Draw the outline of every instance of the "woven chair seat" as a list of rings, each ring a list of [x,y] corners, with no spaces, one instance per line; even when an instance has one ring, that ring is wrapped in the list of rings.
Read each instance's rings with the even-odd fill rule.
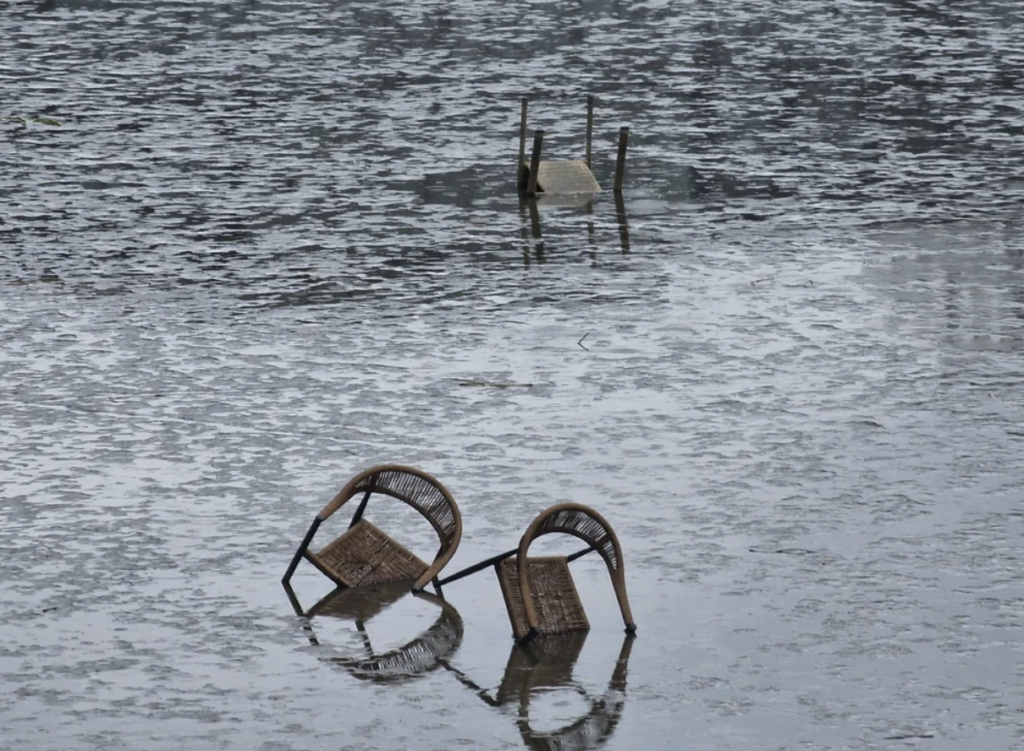
[[[565,556],[528,557],[527,562],[532,601],[538,617],[538,629],[541,634],[556,634],[588,630],[590,626],[577,591]],[[516,557],[508,557],[497,566],[498,577],[516,640],[521,639],[531,631],[523,606]]]
[[[313,563],[337,583],[346,587],[356,587],[395,581],[416,580],[429,568],[427,564],[399,543],[364,518],[315,554],[306,552]]]

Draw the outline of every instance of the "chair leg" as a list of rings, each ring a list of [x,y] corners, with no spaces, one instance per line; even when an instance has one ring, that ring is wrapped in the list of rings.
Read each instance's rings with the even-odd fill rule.
[[[539,635],[539,629],[536,627],[531,627],[529,631],[522,637],[514,641],[519,646],[525,646]]]
[[[361,519],[367,505],[369,499],[373,491],[367,491],[361,501],[357,509],[354,513],[349,525],[350,528],[356,525]]]
[[[285,574],[282,579],[282,583],[287,585],[294,572],[307,549],[311,541],[322,521],[319,514],[314,520],[294,556]]]
[[[624,577],[620,576],[613,576],[613,585],[625,626],[625,632],[632,634],[636,633],[637,627],[632,616],[625,585]],[[621,575],[621,568],[619,571]]]

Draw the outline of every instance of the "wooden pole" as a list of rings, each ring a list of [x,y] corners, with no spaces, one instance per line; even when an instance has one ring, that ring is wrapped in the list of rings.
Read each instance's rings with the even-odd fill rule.
[[[526,192],[530,196],[535,196],[537,189],[537,183],[542,146],[544,135],[544,130],[535,130],[535,133],[530,165],[530,172]]]
[[[592,144],[593,116],[594,102],[595,98],[592,94],[587,96],[587,114],[586,141],[585,162],[588,169],[591,169],[592,157]]]
[[[619,133],[618,151],[616,163],[614,182],[614,192],[621,192],[622,188],[625,170],[625,164],[628,140],[629,128],[624,126],[620,128]]]
[[[527,129],[527,120],[528,100],[525,96],[521,101],[521,116],[520,131],[519,150],[516,174],[517,185],[520,185],[520,177],[523,167],[525,156],[525,148]]]

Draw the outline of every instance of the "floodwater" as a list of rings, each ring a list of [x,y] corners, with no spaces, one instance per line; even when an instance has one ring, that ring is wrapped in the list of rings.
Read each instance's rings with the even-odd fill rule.
[[[5,751],[287,749],[1024,749],[1024,176],[1024,54],[1019,3],[1006,1],[474,2],[11,0],[0,5],[0,747]],[[568,499],[595,506],[619,532],[638,637],[626,640],[606,575],[592,555],[573,565],[592,631],[527,654],[513,649],[498,585],[489,571],[444,588],[445,599],[408,596],[354,609],[329,601],[305,619],[278,582],[314,514],[355,471],[384,461],[417,465],[437,476],[460,502],[466,533],[449,572],[510,547],[541,508]],[[586,94],[596,94],[594,175],[608,188],[619,125],[632,129],[622,206],[606,191],[589,206],[520,206],[512,181],[522,95],[553,159],[581,156]],[[428,558],[437,542],[414,512],[377,501],[367,515]],[[293,581],[302,613],[331,590],[324,576],[304,565]],[[412,644],[417,670],[372,670],[366,661]]]

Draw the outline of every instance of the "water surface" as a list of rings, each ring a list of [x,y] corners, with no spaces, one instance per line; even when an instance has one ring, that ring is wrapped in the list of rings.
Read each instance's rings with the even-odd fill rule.
[[[739,2],[368,3],[48,1],[10,3],[0,11],[2,115],[55,117],[61,127],[4,119],[0,142],[0,747],[7,749],[419,749],[552,747],[555,732],[598,707],[604,715],[571,742],[610,749],[1024,749],[1022,537],[1024,292],[1020,9],[1011,2]],[[638,639],[626,643],[600,561],[580,560],[576,576],[593,628],[582,644],[569,644],[523,722],[518,703],[496,699],[523,677],[494,577],[485,573],[445,590],[463,632],[446,664],[409,680],[370,681],[348,668],[366,645],[353,619],[297,616],[278,581],[313,515],[356,470],[388,460],[417,465],[438,476],[459,500],[467,529],[453,568],[510,547],[540,508],[566,499],[594,505],[612,521],[622,539]],[[585,94],[597,94],[595,176],[608,187],[618,126],[631,126],[631,148],[622,210],[607,191],[588,207],[520,206],[512,181],[521,95],[531,96],[531,127],[544,127],[551,157],[581,156]],[[439,622],[438,603],[406,597],[362,624],[378,652],[403,646]],[[382,502],[369,515],[427,557],[435,544],[426,524]],[[306,567],[294,582],[299,603],[309,609],[330,587]]]

